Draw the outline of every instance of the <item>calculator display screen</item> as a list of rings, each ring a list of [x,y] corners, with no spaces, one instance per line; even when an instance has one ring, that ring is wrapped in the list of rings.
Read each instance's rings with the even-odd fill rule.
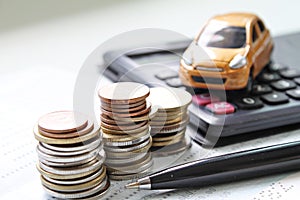
[[[135,62],[140,65],[142,64],[159,63],[172,62],[176,62],[180,60],[180,55],[182,55],[183,51],[176,51],[172,52],[166,51],[160,51],[162,52],[149,53],[145,54],[129,55],[127,56],[130,58]]]

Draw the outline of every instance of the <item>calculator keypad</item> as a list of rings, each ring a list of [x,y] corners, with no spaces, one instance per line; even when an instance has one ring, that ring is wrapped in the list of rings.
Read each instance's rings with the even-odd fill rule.
[[[266,105],[270,106],[284,104],[288,103],[291,99],[296,100],[300,100],[300,70],[294,69],[287,66],[283,64],[276,63],[272,63],[258,76],[254,83],[251,93],[247,95],[243,96],[238,95],[231,97],[227,99],[229,101],[222,101],[217,97],[211,97],[208,93],[198,94],[193,96],[193,103],[201,108],[217,115],[224,114],[231,114],[236,112],[239,110],[248,110],[261,109]],[[182,87],[182,84],[177,74],[170,70],[171,71],[163,71],[156,74],[156,77],[165,82],[168,86],[175,87]]]

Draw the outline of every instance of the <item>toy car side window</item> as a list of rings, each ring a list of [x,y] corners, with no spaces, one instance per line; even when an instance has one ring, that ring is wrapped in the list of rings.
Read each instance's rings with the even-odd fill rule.
[[[258,20],[258,25],[261,32],[262,34],[264,32],[265,28],[265,27],[262,21],[260,20]]]
[[[252,26],[252,42],[255,43],[257,41],[258,37],[258,35],[255,24]]]

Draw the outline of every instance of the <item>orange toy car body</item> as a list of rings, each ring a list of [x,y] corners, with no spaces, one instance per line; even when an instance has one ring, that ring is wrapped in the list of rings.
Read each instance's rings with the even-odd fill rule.
[[[179,74],[182,81],[185,85],[196,88],[200,88],[234,90],[252,87],[252,81],[270,61],[270,57],[273,47],[273,41],[268,30],[260,18],[253,14],[247,13],[228,13],[230,14],[219,15],[210,19],[206,25],[192,43],[187,49],[180,62],[180,67]],[[203,56],[203,51],[206,56]],[[202,51],[202,53],[196,51]]]

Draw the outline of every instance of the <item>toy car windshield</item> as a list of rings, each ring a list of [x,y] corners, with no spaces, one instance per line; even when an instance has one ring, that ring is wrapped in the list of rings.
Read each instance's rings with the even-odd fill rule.
[[[219,25],[214,23],[212,24],[208,24],[200,36],[198,42],[199,45],[208,47],[221,48],[241,48],[245,46],[246,42],[246,31],[244,27],[232,26],[227,26]]]

